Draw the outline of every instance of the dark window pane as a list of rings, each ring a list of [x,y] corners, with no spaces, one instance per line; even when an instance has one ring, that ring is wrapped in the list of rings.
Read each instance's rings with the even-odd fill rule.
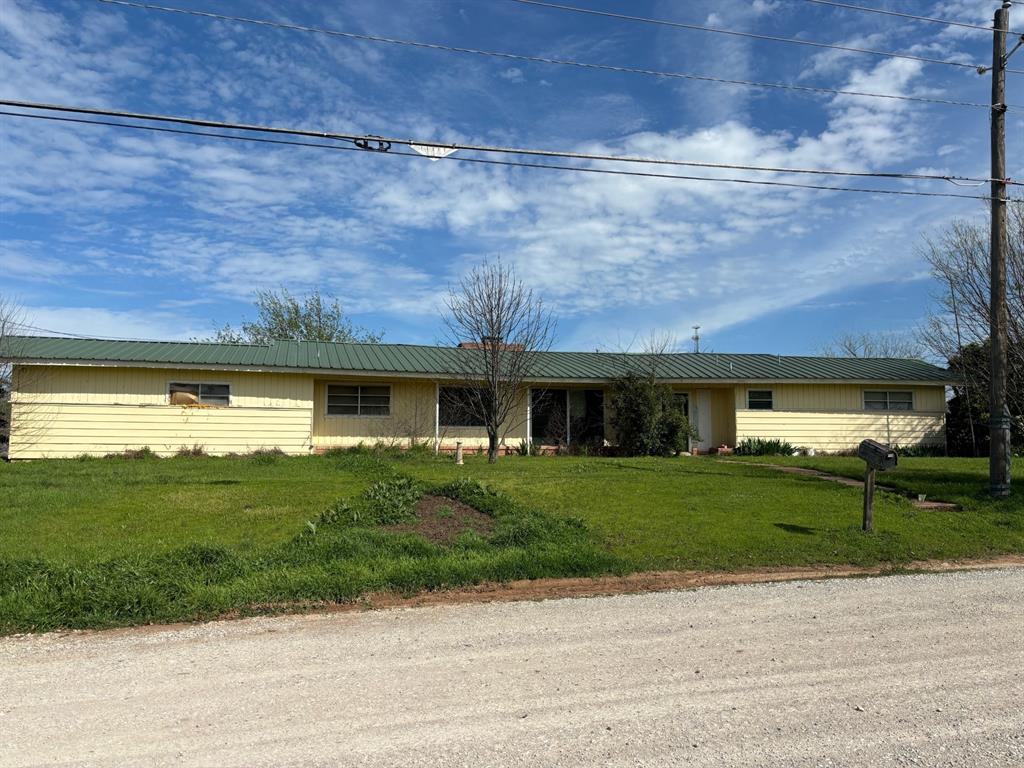
[[[389,406],[369,406],[363,405],[360,409],[360,415],[367,415],[371,416],[378,415],[384,416],[389,415]]]
[[[357,415],[358,411],[358,407],[354,404],[350,405],[338,404],[328,404],[327,409],[327,413],[330,415]]]
[[[449,427],[471,427],[484,426],[485,422],[482,416],[480,404],[482,399],[487,397],[486,391],[454,387],[442,387],[439,392],[440,404],[439,425]]]
[[[865,391],[864,396],[865,409],[870,410],[888,410],[888,400],[887,393],[883,391]]]
[[[386,386],[364,386],[360,388],[363,395],[366,396],[379,396],[390,397],[390,387]]]
[[[748,409],[772,410],[773,406],[773,392],[770,390],[750,390],[748,393]]]
[[[343,385],[338,385],[332,384],[327,386],[327,393],[329,396],[334,395],[358,395],[359,390],[359,386]]]
[[[358,396],[341,395],[335,396],[331,395],[327,400],[328,404],[337,404],[358,405]]]
[[[230,389],[229,385],[215,384],[201,384],[201,393],[202,397],[225,397],[229,396]]]

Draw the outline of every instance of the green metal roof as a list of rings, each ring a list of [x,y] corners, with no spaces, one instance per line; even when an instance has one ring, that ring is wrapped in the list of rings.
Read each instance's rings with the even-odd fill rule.
[[[25,361],[189,367],[217,366],[245,369],[272,369],[435,376],[453,375],[465,369],[465,359],[473,351],[450,347],[408,345],[281,341],[265,345],[167,341],[123,341],[22,336],[8,338],[0,351],[4,358]],[[754,354],[674,353],[657,357],[659,377],[672,380],[778,381],[891,381],[941,384],[953,381],[949,371],[919,360],[870,358],[834,358]],[[649,370],[655,357],[631,353],[553,351],[541,353],[532,378],[561,381],[610,379],[629,370]]]

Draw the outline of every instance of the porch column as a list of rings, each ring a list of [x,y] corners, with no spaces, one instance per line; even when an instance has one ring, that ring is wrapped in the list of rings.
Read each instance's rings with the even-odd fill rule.
[[[526,392],[526,438],[528,447],[532,447],[532,388],[527,387]]]
[[[571,441],[571,427],[570,398],[570,391],[567,387],[566,392],[566,398],[565,402],[566,410],[566,445],[568,446]]]
[[[439,383],[435,382],[434,434],[434,445],[435,455],[439,455],[440,443],[439,416]]]

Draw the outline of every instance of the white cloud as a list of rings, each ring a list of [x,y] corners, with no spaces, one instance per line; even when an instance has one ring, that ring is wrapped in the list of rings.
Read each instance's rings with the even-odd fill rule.
[[[499,73],[499,77],[509,82],[516,83],[523,83],[525,80],[522,70],[517,67],[511,67]]]
[[[184,320],[178,313],[169,311],[137,310],[122,311],[99,307],[58,307],[29,305],[24,308],[26,323],[41,329],[33,332],[45,335],[47,330],[64,331],[73,330],[77,335],[100,337],[181,340],[206,337],[212,334],[212,329],[209,325],[188,319]]]
[[[719,182],[646,179],[476,165],[450,160],[435,163],[368,153],[275,147],[78,127],[45,126],[7,119],[0,126],[3,210],[43,217],[60,233],[60,253],[47,253],[28,238],[5,261],[6,273],[37,281],[54,279],[67,264],[86,265],[95,281],[183,286],[184,296],[168,296],[151,312],[39,305],[51,326],[104,335],[187,336],[206,332],[186,315],[209,302],[245,301],[255,288],[323,288],[339,295],[350,311],[420,319],[434,312],[444,284],[482,256],[502,255],[564,315],[584,322],[574,339],[580,346],[634,323],[686,329],[695,321],[712,331],[855,285],[920,276],[911,246],[915,232],[946,217],[943,204],[742,185]],[[182,53],[174,26],[164,31],[168,50],[118,49],[121,14],[92,17],[81,30],[19,3],[4,24],[14,95],[25,95],[70,55],[70,79],[49,88],[81,87],[77,100],[104,100],[144,75],[155,103],[213,117],[365,132],[384,126],[393,134],[443,141],[481,138],[442,99],[456,92],[476,111],[493,111],[489,141],[556,145],[572,150],[571,135],[610,136],[609,140],[576,142],[576,150],[734,164],[871,169],[936,165],[935,157],[959,151],[960,141],[933,141],[929,112],[904,102],[847,97],[808,99],[815,116],[798,129],[758,128],[746,112],[750,92],[722,87],[705,101],[689,102],[685,123],[653,118],[631,88],[576,93],[538,116],[506,103],[522,71],[454,59],[416,79],[415,86],[440,106],[433,113],[384,102],[397,70],[379,49],[216,26],[210,36],[236,67],[214,67],[195,52]],[[894,93],[928,93],[919,63],[822,54],[809,58],[803,73],[838,87]],[[720,75],[746,77],[757,62],[747,43],[716,40],[692,55],[704,55],[713,44]],[[635,170],[715,178],[742,176],[784,181],[808,181],[795,175],[640,165]],[[612,59],[618,40],[569,39],[558,55]],[[724,25],[743,18],[750,4],[732,2],[715,9]],[[885,36],[869,33],[845,38],[858,45],[881,45]],[[759,0],[752,9],[766,21],[780,6]],[[664,55],[691,55],[683,43],[672,43]],[[337,20],[342,27],[362,24],[358,13]],[[315,47],[313,67],[302,46]]]

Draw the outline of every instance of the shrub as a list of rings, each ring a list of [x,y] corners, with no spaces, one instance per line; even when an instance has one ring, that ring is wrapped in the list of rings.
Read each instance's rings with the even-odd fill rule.
[[[270,464],[275,462],[280,458],[287,456],[279,447],[273,447],[271,448],[261,448],[250,452],[247,456],[256,464]]]
[[[148,445],[135,449],[126,449],[119,453],[108,453],[103,457],[109,459],[115,459],[119,458],[126,459],[148,459],[157,458],[157,456]]]
[[[187,447],[183,446],[179,448],[175,455],[177,457],[200,457],[207,456],[203,446],[199,444],[195,444],[191,447]]]
[[[792,455],[796,450],[794,446],[786,441],[779,439],[747,438],[737,444],[734,450],[734,455],[748,456]]]
[[[423,496],[423,489],[416,481],[407,477],[397,477],[392,479],[376,482],[365,490],[362,498],[366,502],[375,521],[380,524],[388,524],[400,522],[408,517],[416,503]]]
[[[698,435],[673,397],[671,386],[659,382],[652,376],[642,376],[635,374],[628,374],[612,382],[611,390],[612,424],[618,437],[619,449],[624,456],[665,456],[676,455],[687,449],[689,438],[700,439]]]
[[[945,446],[920,443],[906,446],[893,445],[892,447],[900,457],[942,457],[946,455],[946,451]]]

